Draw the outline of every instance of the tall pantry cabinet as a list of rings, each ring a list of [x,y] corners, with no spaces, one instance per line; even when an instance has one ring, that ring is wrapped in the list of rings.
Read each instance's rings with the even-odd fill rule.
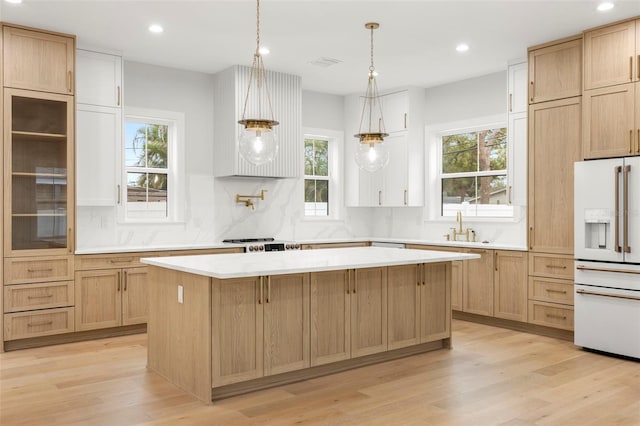
[[[74,97],[75,37],[11,25],[2,24],[2,66],[3,204],[3,242],[2,246],[3,266],[3,341],[7,341],[74,331],[73,268],[74,234]]]
[[[573,275],[573,163],[581,159],[581,139],[582,37],[574,37],[529,48],[529,163],[528,193],[529,259],[528,322],[539,325],[571,330],[573,326],[573,300],[568,298],[551,302],[547,294],[552,295],[559,290],[572,295]]]

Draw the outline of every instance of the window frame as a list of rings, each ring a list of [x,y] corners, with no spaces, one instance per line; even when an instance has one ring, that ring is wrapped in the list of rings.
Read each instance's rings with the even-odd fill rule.
[[[450,173],[444,174],[442,160],[443,151],[442,140],[443,136],[469,132],[473,132],[485,129],[506,128],[508,133],[508,121],[506,113],[435,125],[426,127],[427,177],[426,188],[434,188],[433,192],[427,195],[430,202],[428,216],[431,220],[444,221],[449,221],[456,216],[442,215],[442,181],[446,178],[468,177],[505,176],[507,189],[511,183],[512,175],[510,169],[512,162],[511,154],[514,148],[511,144],[511,140],[507,132],[506,169],[485,171]],[[514,206],[510,205],[511,214],[502,216],[468,216],[473,222],[513,222],[518,220]]]
[[[301,215],[304,221],[317,221],[340,220],[342,212],[342,187],[340,182],[342,182],[343,148],[344,133],[341,131],[313,128],[303,128],[302,148],[303,154],[301,163],[302,211]],[[316,179],[320,178],[324,180],[325,176],[306,175],[304,168],[304,141],[308,139],[325,140],[328,142],[328,177],[327,175],[329,196],[328,198],[329,210],[327,216],[307,216],[305,212],[304,185],[306,179]]]
[[[184,113],[172,111],[133,107],[125,107],[123,118],[122,139],[123,143],[120,151],[121,187],[121,200],[118,217],[121,223],[131,223],[135,224],[146,223],[158,224],[183,222],[184,212],[184,155]],[[127,172],[137,172],[126,165],[126,125],[129,121],[150,124],[168,125],[167,144],[167,168],[135,168],[148,173],[167,174],[167,217],[129,217],[127,207]]]

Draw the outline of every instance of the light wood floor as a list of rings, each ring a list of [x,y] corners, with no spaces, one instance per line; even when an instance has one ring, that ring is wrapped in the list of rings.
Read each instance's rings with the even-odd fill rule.
[[[573,425],[640,425],[640,363],[579,350],[569,342],[455,320],[453,350],[442,350],[219,401],[212,405],[204,405],[146,369],[146,335],[129,336],[0,354],[0,425],[115,425],[146,424],[181,425],[257,424],[388,425],[525,425],[530,424]]]

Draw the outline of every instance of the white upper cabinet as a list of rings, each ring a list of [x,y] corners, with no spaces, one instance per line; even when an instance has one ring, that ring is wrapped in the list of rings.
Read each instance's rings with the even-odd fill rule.
[[[526,206],[527,202],[527,134],[528,130],[527,121],[527,109],[528,105],[527,94],[528,89],[527,82],[528,64],[524,62],[508,66],[508,91],[509,95],[508,104],[508,178],[509,184],[507,196],[507,204],[517,206]]]
[[[386,133],[393,133],[407,130],[409,109],[409,94],[408,89],[396,92],[387,94],[380,97]]]
[[[359,141],[353,135],[358,132],[362,107],[361,95],[353,95],[345,97],[345,202],[347,206],[360,207],[399,207],[424,205],[424,89],[410,88],[404,90],[396,91],[381,96],[385,129],[390,135],[384,139],[390,154],[389,162],[385,168],[375,172],[361,171],[354,160]]]
[[[275,120],[280,124],[274,127],[279,143],[278,155],[272,162],[259,166],[252,165],[240,155],[238,148],[238,137],[243,127],[237,123],[241,117],[249,79],[250,67],[236,65],[215,75],[214,82],[214,132],[213,136],[214,154],[214,176],[299,177],[303,171],[302,151],[303,145],[301,105],[302,101],[301,77],[267,70],[266,75]]]
[[[114,55],[78,49],[76,69],[77,80],[76,85],[76,201],[78,206],[113,206],[119,204],[121,194],[119,170],[122,144],[122,57]]]
[[[526,112],[528,107],[527,92],[528,89],[527,82],[528,67],[526,62],[510,65],[508,68],[508,103],[509,113],[513,113]]]
[[[76,99],[77,103],[111,107],[121,107],[122,103],[122,58],[118,56],[91,51],[78,49],[76,57],[76,83],[77,95]]]

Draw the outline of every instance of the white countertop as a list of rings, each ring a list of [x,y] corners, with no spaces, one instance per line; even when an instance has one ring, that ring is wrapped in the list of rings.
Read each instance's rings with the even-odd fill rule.
[[[335,270],[438,262],[479,258],[481,255],[450,252],[373,247],[360,247],[356,248],[340,248],[294,251],[257,253],[244,253],[148,258],[141,259],[142,263],[190,273],[222,279],[268,275],[274,275]]]

